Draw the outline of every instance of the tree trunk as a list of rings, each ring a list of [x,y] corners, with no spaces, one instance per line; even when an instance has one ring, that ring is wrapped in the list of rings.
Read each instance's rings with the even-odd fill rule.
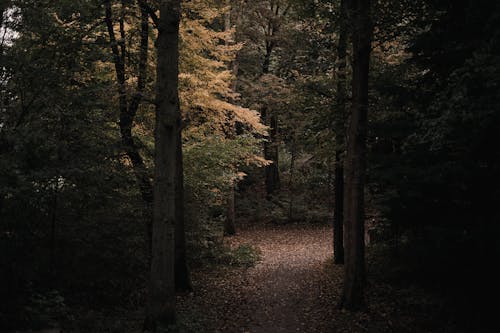
[[[181,123],[178,89],[179,33],[180,11],[180,0],[162,0],[160,4],[160,18],[158,30],[157,49],[157,89],[155,135],[154,209],[152,255],[149,295],[149,302],[147,311],[146,328],[155,331],[161,327],[167,327],[175,322],[175,264],[176,260],[175,251],[176,246],[175,237],[177,221],[180,214],[179,209],[182,205],[179,182],[179,160],[182,150],[179,154]]]
[[[9,7],[10,7],[10,0],[2,0],[0,4],[0,28],[3,27],[4,17],[4,15]]]
[[[269,120],[269,140],[264,143],[264,158],[273,162],[265,167],[265,180],[267,199],[269,200],[275,192],[280,187],[279,168],[279,157],[277,137],[278,129],[278,116],[269,112],[269,111],[266,105],[261,111],[262,124],[268,124]],[[271,55],[275,45],[274,41],[266,41],[266,52],[264,56],[262,71],[263,75],[268,74],[269,71]]]
[[[187,263],[186,240],[185,235],[184,212],[184,187],[182,147],[182,137],[180,129],[178,132],[177,159],[177,168],[176,191],[176,212],[177,216],[176,220],[175,245],[175,283],[177,291],[184,292],[192,291],[192,287]]]
[[[273,163],[267,166],[265,170],[266,172],[266,187],[268,196],[272,196],[280,187],[279,166],[278,126],[278,118],[276,114],[272,114],[270,118],[270,130],[269,143],[267,149],[267,153],[265,158],[271,160]]]
[[[226,218],[224,224],[224,234],[227,235],[235,235],[236,233],[235,218],[235,194],[234,185],[231,185],[229,195],[228,193],[227,201]]]
[[[263,69],[262,71],[264,75],[269,73],[270,63],[271,55],[274,47],[274,43],[270,42],[266,43],[266,54],[265,52],[262,68]]]
[[[345,147],[345,131],[347,92],[346,66],[347,50],[347,0],[341,0],[340,17],[339,22],[339,37],[337,49],[338,58],[337,61],[337,86],[336,107],[334,119],[335,143],[335,163],[334,196],[335,200],[334,209],[333,231],[334,237],[334,264],[344,264],[344,253],[343,234],[344,214],[343,210],[344,200],[344,162],[343,158]]]
[[[344,196],[344,174],[343,161],[341,160],[341,156],[342,152],[336,151],[335,154],[335,170],[334,199],[335,197],[334,210],[333,230],[334,238],[334,264],[344,264],[344,218],[343,214]]]
[[[228,195],[226,201],[226,217],[224,221],[224,235],[236,235],[235,214],[235,185],[231,183]],[[224,28],[227,33],[232,29],[231,15],[232,8],[231,4],[231,0],[226,0],[225,5],[229,7],[229,8],[225,14]],[[237,85],[237,81],[238,63],[236,59],[235,59],[228,65],[232,67],[233,78],[232,79],[231,90],[236,93]],[[227,139],[234,139],[236,130],[231,121],[226,136]],[[230,45],[232,43],[226,40],[226,45]],[[236,20],[238,22],[238,14]],[[235,102],[232,99],[231,102]]]
[[[143,92],[146,87],[149,32],[148,13],[146,4],[141,0],[139,2],[141,14],[141,40],[140,45],[139,68],[136,92],[132,97],[129,106],[127,100],[125,70],[126,46],[123,42],[125,32],[123,26],[124,17],[120,17],[120,30],[122,42],[118,42],[115,35],[112,15],[111,2],[106,0],[106,17],[105,19],[109,35],[118,86],[119,98],[120,122],[119,122],[121,138],[125,151],[132,164],[133,170],[144,205],[143,211],[143,215],[146,222],[146,232],[147,254],[149,265],[151,259],[152,225],[153,186],[150,179],[149,172],[140,153],[132,133],[133,123],[143,97]]]
[[[342,304],[346,309],[355,310],[362,308],[364,304],[365,265],[364,250],[364,194],[366,159],[366,146],[367,124],[369,64],[371,48],[371,37],[372,31],[370,19],[370,0],[352,0],[352,7],[350,11],[353,15],[353,69],[351,119],[348,136],[345,211],[346,235],[345,272]]]
[[[60,184],[56,183],[54,191],[52,200],[51,215],[50,240],[49,248],[50,254],[49,253],[50,258],[49,269],[49,276],[51,280],[51,285],[55,284],[56,274],[55,275],[56,249],[56,243],[57,221],[58,199],[59,191],[58,186]]]
[[[265,167],[265,180],[267,199],[270,200],[272,196],[280,187],[280,181],[278,165],[279,165],[279,156],[277,138],[277,133],[278,119],[276,115],[268,115],[268,110],[265,106],[261,111],[261,118],[263,123],[266,124],[269,117],[270,118],[269,125],[270,128],[268,141],[264,142],[264,158],[273,162]]]
[[[295,139],[292,143],[291,151],[290,170],[290,174],[288,187],[289,191],[289,206],[288,219],[289,223],[293,223],[293,216],[294,200],[293,181],[295,170],[296,150],[296,146]]]

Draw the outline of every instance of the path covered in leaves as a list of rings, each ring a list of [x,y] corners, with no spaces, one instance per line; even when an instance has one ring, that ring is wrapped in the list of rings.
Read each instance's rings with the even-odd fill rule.
[[[332,256],[332,242],[331,229],[327,226],[290,226],[282,227],[272,226],[260,227],[240,231],[238,235],[229,239],[230,246],[234,248],[240,245],[249,244],[260,249],[262,260],[253,268],[223,269],[216,272],[196,272],[193,278],[197,292],[193,295],[179,299],[183,307],[196,307],[207,314],[207,320],[198,329],[216,332],[249,332],[253,333],[306,332],[326,332],[323,320],[319,320],[325,309],[323,300],[332,295],[325,295],[325,286],[320,282],[325,261]]]
[[[286,226],[262,226],[241,230],[237,236],[229,238],[227,243],[233,248],[249,244],[260,249],[263,260],[253,267],[242,268],[223,267],[194,271],[192,276],[195,292],[189,295],[180,296],[178,300],[179,318],[183,324],[180,332],[270,333],[293,332],[321,333],[340,332],[443,332],[442,327],[435,326],[436,318],[443,306],[420,290],[412,288],[394,288],[382,282],[371,283],[367,289],[367,302],[369,306],[366,311],[353,313],[338,309],[337,305],[342,289],[343,267],[332,265],[332,234],[329,226],[313,226],[290,225]]]
[[[242,240],[247,241],[259,247],[262,252],[262,262],[248,272],[248,277],[252,288],[248,288],[246,299],[252,310],[249,332],[314,332],[317,322],[311,321],[308,315],[317,308],[317,301],[322,298],[321,287],[317,284],[318,280],[314,278],[321,269],[324,262],[332,255],[332,245],[331,230],[327,228],[307,228],[290,227],[286,229],[280,228],[251,231],[242,235]]]

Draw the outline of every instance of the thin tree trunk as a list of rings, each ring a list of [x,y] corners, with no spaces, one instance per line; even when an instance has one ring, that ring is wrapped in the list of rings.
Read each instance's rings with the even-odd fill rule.
[[[278,190],[280,187],[279,166],[279,156],[277,138],[277,134],[278,120],[277,116],[272,114],[268,116],[268,109],[266,105],[261,111],[261,118],[263,123],[265,124],[269,121],[269,140],[264,143],[264,158],[273,162],[265,167],[265,180],[267,199],[270,200],[277,189]]]
[[[57,218],[58,202],[58,194],[59,190],[58,187],[59,183],[56,183],[53,195],[51,211],[50,244],[49,243],[50,253],[49,275],[51,279],[51,285],[55,279],[56,245]]]
[[[231,183],[228,195],[226,201],[226,217],[224,221],[224,235],[236,235],[235,214],[235,185]],[[225,4],[229,7],[229,8],[225,14],[224,28],[226,32],[230,31],[232,27],[231,16],[232,9],[231,4],[231,0],[226,0]],[[236,59],[235,59],[229,64],[232,68],[233,77],[232,81],[231,88],[233,92],[236,92],[237,80],[238,63]],[[234,126],[231,121],[230,127],[226,136],[227,139],[234,139],[235,133],[236,135]],[[226,40],[226,45],[230,46],[231,42],[227,41]]]
[[[179,58],[179,40],[180,0],[162,0],[160,4],[160,15],[157,44],[158,51],[157,74],[157,97],[155,135],[154,211],[153,230],[153,251],[152,256],[148,307],[147,311],[146,328],[155,330],[160,327],[167,327],[175,322],[175,264],[176,260],[175,251],[176,246],[175,237],[177,221],[180,214],[179,210],[183,203],[180,197],[179,175],[180,159],[183,150],[179,150],[180,142],[181,121],[178,90]]]
[[[334,198],[335,196],[334,211],[333,229],[334,237],[334,264],[344,264],[344,218],[343,214],[344,196],[344,173],[343,162],[341,159],[341,152],[337,151],[335,153],[335,184],[334,191],[335,189]]]
[[[278,127],[278,120],[277,116],[268,110],[267,106],[264,106],[261,112],[262,123],[266,125],[269,121],[269,140],[264,143],[264,158],[273,162],[265,167],[265,180],[267,199],[271,199],[272,195],[280,188],[279,169],[279,156],[277,139]],[[268,74],[270,69],[270,61],[272,52],[275,46],[275,41],[266,41],[266,52],[264,56],[262,71],[263,75]],[[277,27],[271,30],[274,34],[278,29]],[[273,37],[273,34],[268,37]]]
[[[341,0],[339,34],[339,38],[337,48],[338,57],[337,62],[337,96],[334,125],[335,135],[335,163],[334,196],[335,200],[334,209],[333,232],[334,236],[334,264],[344,264],[343,226],[344,222],[344,214],[343,210],[344,200],[344,162],[343,158],[345,147],[345,131],[347,92],[346,66],[347,50],[347,0]]]
[[[278,118],[276,114],[271,114],[270,119],[270,130],[269,141],[265,150],[265,158],[273,162],[265,168],[266,178],[266,186],[267,194],[269,198],[280,188],[279,163],[278,130]]]
[[[182,292],[192,291],[192,287],[187,262],[187,258],[184,216],[184,183],[183,166],[182,143],[182,137],[180,129],[178,132],[177,157],[176,201],[176,211],[175,242],[175,282],[176,290]]]
[[[367,109],[368,105],[368,81],[372,31],[370,19],[370,0],[352,0],[353,25],[354,29],[352,38],[353,42],[353,70],[352,93],[351,120],[348,134],[347,163],[345,209],[346,236],[345,271],[342,305],[347,309],[356,310],[364,306],[365,261],[364,252],[364,193],[366,162]]]
[[[235,194],[234,185],[231,185],[229,195],[228,193],[227,201],[226,218],[224,224],[224,234],[227,235],[235,235],[236,233],[235,218]]]
[[[132,97],[129,106],[127,100],[125,70],[126,46],[124,42],[125,38],[123,10],[120,20],[120,41],[117,41],[114,30],[111,5],[111,1],[106,1],[106,22],[115,66],[116,78],[118,84],[120,119],[119,125],[122,142],[126,153],[132,164],[134,173],[141,195],[144,204],[143,215],[146,222],[146,237],[148,262],[150,265],[151,251],[152,216],[153,192],[153,186],[150,179],[149,172],[140,153],[137,145],[134,140],[132,132],[133,124],[136,115],[143,97],[147,76],[148,47],[149,35],[148,11],[145,2],[143,0],[139,1],[141,15],[141,39],[140,44],[139,67],[136,92]]]
[[[288,220],[290,224],[293,220],[294,197],[293,184],[293,180],[295,171],[296,149],[296,144],[294,140],[292,143],[291,153],[290,168],[290,175],[288,187],[289,189],[289,205]]]
[[[272,42],[267,42],[266,45],[266,54],[265,52],[262,68],[262,72],[264,75],[269,73],[270,65],[270,61],[272,52],[274,47],[274,43]]]

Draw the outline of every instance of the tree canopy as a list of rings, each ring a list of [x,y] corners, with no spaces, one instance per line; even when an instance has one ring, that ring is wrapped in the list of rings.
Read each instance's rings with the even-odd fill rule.
[[[0,279],[0,331],[14,332],[55,327],[71,332],[113,331],[96,317],[135,317],[129,322],[117,322],[114,332],[136,332],[126,325],[159,331],[158,325],[172,325],[170,331],[202,332],[243,330],[259,332],[258,324],[228,324],[224,316],[233,311],[236,323],[244,316],[262,317],[275,314],[323,323],[316,330],[365,327],[381,333],[394,323],[393,331],[427,331],[414,313],[411,325],[389,317],[384,325],[364,323],[361,313],[384,309],[392,300],[374,307],[381,289],[423,288],[409,291],[416,303],[400,308],[425,307],[419,297],[437,298],[438,313],[428,331],[481,331],[494,317],[486,299],[497,288],[494,264],[500,256],[498,244],[500,189],[500,110],[500,4],[494,1],[449,0],[253,0],[6,0],[0,2]],[[304,305],[277,307],[263,277],[273,278],[276,271],[276,298],[292,302],[283,285],[315,288],[328,295],[328,310],[340,305],[352,312],[337,312],[333,319],[314,317],[321,300],[304,299]],[[324,267],[307,281],[300,281],[291,272],[297,263]],[[274,329],[305,331],[275,317]],[[218,298],[210,294],[209,288],[234,289]],[[246,298],[255,303],[251,311],[236,306]],[[214,309],[202,298],[213,298]]]

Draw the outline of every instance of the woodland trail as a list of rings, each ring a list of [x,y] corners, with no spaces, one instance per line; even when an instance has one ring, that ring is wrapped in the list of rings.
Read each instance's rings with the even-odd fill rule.
[[[245,244],[249,244],[260,249],[263,259],[255,267],[222,271],[217,274],[200,272],[202,276],[194,276],[194,281],[200,281],[200,285],[194,287],[200,291],[192,296],[191,300],[185,303],[181,302],[184,306],[191,306],[195,303],[208,313],[211,324],[204,324],[202,330],[208,332],[276,333],[283,332],[328,332],[324,326],[323,313],[329,306],[322,304],[326,293],[325,286],[320,277],[326,260],[332,256],[332,239],[330,226],[292,226],[260,226],[253,229],[241,230],[238,235],[227,239],[232,248]],[[210,304],[199,304],[203,299]]]
[[[305,229],[299,228],[288,229],[282,230],[269,230],[264,237],[258,233],[250,233],[242,236],[248,241],[259,247],[262,252],[262,262],[248,272],[251,285],[258,286],[254,293],[247,295],[249,303],[255,310],[249,332],[261,333],[286,332],[312,332],[317,322],[309,322],[307,314],[315,309],[317,300],[321,298],[320,289],[313,278],[316,272],[321,269],[321,265],[332,255],[332,245],[331,230],[326,228]]]
[[[261,225],[239,231],[237,236],[226,238],[227,245],[236,248],[241,245],[251,245],[260,249],[263,260],[251,268],[220,266],[193,271],[192,277],[195,293],[178,297],[179,322],[187,323],[180,332],[207,333],[333,333],[442,332],[457,331],[447,326],[443,331],[441,314],[444,308],[442,303],[423,290],[411,286],[407,288],[395,287],[372,276],[366,292],[368,308],[361,312],[348,312],[337,307],[342,289],[343,267],[332,264],[332,238],[331,227],[326,225]]]

